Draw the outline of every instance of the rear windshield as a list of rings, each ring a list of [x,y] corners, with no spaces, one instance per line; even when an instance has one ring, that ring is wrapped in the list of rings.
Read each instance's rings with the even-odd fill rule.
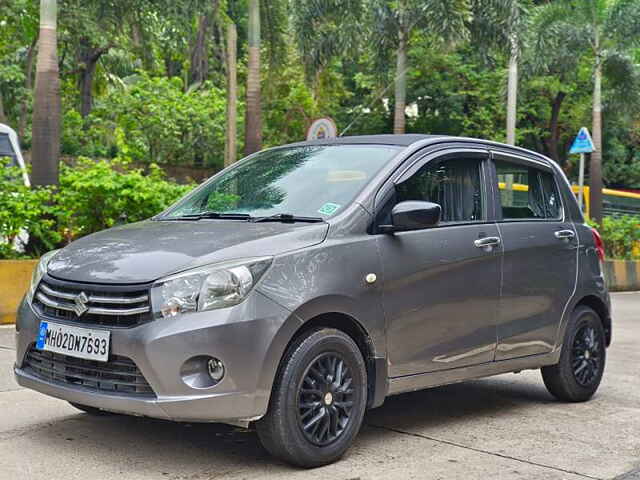
[[[264,151],[232,168],[228,169],[186,197],[161,218],[172,218],[206,212],[241,213],[253,216],[267,216],[279,214],[290,214],[300,216],[328,218],[342,211],[387,162],[400,151],[401,147],[378,145],[334,145],[330,146],[303,146],[282,148]]]

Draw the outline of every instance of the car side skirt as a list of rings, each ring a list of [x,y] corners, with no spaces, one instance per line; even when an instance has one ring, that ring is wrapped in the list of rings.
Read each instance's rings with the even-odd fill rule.
[[[561,348],[557,349],[549,353],[528,356],[501,361],[491,362],[470,366],[434,372],[390,378],[388,396],[459,382],[529,369],[536,369],[558,363],[560,358]]]

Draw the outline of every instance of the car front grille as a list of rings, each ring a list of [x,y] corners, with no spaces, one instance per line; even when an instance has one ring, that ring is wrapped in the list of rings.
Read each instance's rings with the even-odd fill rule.
[[[34,376],[43,380],[67,386],[77,386],[101,393],[119,394],[148,397],[156,397],[154,392],[134,362],[130,359],[123,356],[111,355],[108,362],[80,359],[56,353],[38,350],[32,345],[25,357],[23,369]]]
[[[57,280],[47,276],[40,283],[34,297],[33,304],[40,314],[47,317],[85,325],[91,325],[115,327],[132,327],[151,320],[149,296],[148,287],[138,285],[129,287],[123,286],[84,284]]]

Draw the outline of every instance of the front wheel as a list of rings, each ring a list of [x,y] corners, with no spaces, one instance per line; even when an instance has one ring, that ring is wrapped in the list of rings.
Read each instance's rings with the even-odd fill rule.
[[[557,398],[564,401],[575,402],[585,401],[591,398],[597,390],[602,378],[605,366],[606,351],[605,334],[601,321],[597,313],[589,307],[581,306],[574,311],[566,331],[559,363],[555,365],[541,368],[544,382],[549,392]]]
[[[343,332],[328,328],[314,330],[296,340],[288,349],[282,361],[274,384],[267,414],[256,425],[257,433],[264,447],[273,455],[293,465],[309,468],[324,465],[338,460],[351,445],[361,426],[367,402],[367,371],[361,352],[353,340]]]

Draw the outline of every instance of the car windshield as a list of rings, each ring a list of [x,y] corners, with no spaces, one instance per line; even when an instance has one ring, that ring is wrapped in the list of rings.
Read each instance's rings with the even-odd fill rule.
[[[400,147],[381,145],[333,145],[329,146],[303,146],[279,148],[262,152],[213,178],[179,202],[159,219],[168,219],[200,215],[213,212],[222,213],[246,214],[252,217],[265,217],[282,214],[326,219],[342,211],[388,160],[398,153]]]

